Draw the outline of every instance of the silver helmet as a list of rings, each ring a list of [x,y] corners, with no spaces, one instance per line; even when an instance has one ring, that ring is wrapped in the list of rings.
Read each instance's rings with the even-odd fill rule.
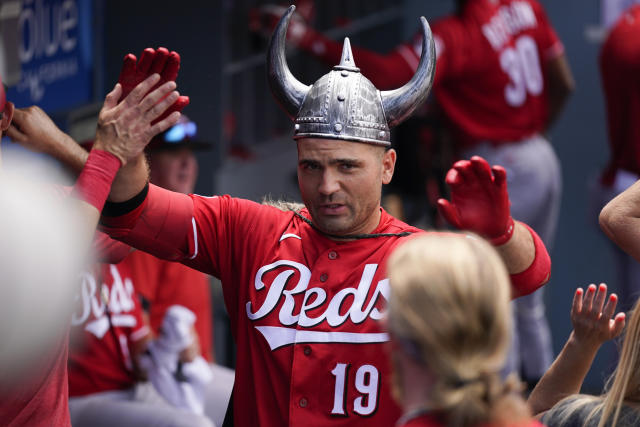
[[[283,109],[295,122],[294,139],[307,138],[326,138],[346,140],[386,146],[390,145],[390,129],[403,121],[427,98],[432,85],[435,68],[435,50],[431,31],[425,18],[421,17],[423,36],[421,58],[416,72],[410,81],[400,88],[389,91],[380,91],[365,77],[361,74],[354,61],[349,40],[345,38],[340,64],[310,86],[303,84],[292,75],[286,62],[285,47],[287,28],[295,6],[290,6],[279,22],[270,41],[267,60],[268,66],[268,78],[272,93]]]

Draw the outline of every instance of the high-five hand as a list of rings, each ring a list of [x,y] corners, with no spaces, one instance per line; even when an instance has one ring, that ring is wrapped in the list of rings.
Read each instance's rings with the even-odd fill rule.
[[[136,86],[126,97],[119,102],[123,90],[120,83],[108,94],[99,115],[96,137],[95,149],[100,149],[113,153],[125,165],[127,161],[135,157],[143,151],[145,147],[153,137],[177,123],[180,117],[180,113],[175,111],[165,118],[158,121],[164,114],[179,98],[179,94],[175,89],[177,84],[173,81],[168,81],[152,90],[162,78],[156,72]]]

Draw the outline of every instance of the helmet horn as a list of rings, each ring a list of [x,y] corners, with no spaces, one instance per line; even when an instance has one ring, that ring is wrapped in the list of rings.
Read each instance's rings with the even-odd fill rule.
[[[287,64],[285,49],[286,37],[289,21],[296,7],[292,5],[288,8],[286,13],[282,16],[271,38],[268,51],[267,61],[269,85],[274,96],[291,118],[295,118],[306,95],[310,88],[296,79],[291,72]]]
[[[381,91],[382,105],[385,113],[389,128],[393,127],[401,122],[409,116],[427,97],[431,89],[435,72],[435,48],[431,30],[425,18],[421,16],[420,20],[422,25],[423,35],[421,56],[419,64],[415,74],[410,81],[400,88],[388,91]]]

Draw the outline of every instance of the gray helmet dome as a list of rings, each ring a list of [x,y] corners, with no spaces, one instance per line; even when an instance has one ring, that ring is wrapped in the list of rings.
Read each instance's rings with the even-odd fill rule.
[[[426,19],[422,16],[423,38],[421,59],[416,72],[411,80],[400,88],[390,91],[380,91],[365,77],[361,74],[354,61],[349,40],[345,38],[340,64],[319,79],[310,87],[298,81],[291,73],[286,62],[285,47],[287,27],[295,6],[290,6],[277,25],[271,40],[267,57],[270,87],[275,98],[295,123],[294,139],[307,138],[324,138],[354,141],[386,146],[390,145],[390,134],[389,129],[403,121],[427,98],[432,85],[435,68],[435,53],[433,39]]]

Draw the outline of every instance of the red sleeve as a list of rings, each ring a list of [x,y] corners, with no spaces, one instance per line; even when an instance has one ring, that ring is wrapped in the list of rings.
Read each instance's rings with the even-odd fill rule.
[[[93,244],[93,248],[96,254],[97,261],[101,263],[116,264],[120,262],[131,252],[132,248],[126,244],[112,239],[103,232],[97,231],[94,238]]]
[[[195,249],[194,247],[193,202],[189,196],[169,191],[150,184],[148,194],[140,206],[128,213],[120,216],[110,217],[102,216],[101,221],[101,228],[109,235],[136,248],[152,254],[160,258],[178,262],[193,255]]]
[[[548,282],[551,270],[551,262],[550,257],[544,244],[535,231],[525,224],[521,223],[525,226],[532,236],[535,248],[535,257],[531,265],[524,271],[520,273],[511,275],[512,287],[512,297],[513,299],[530,294]]]
[[[261,213],[264,206],[251,201],[223,196],[204,197],[177,193],[149,184],[149,190],[147,195],[139,206],[127,214],[111,217],[102,216],[101,223],[104,232],[136,248],[162,259],[177,261],[203,272],[218,277],[221,268],[232,264],[237,247],[253,238],[255,229],[269,226],[270,217]]]

